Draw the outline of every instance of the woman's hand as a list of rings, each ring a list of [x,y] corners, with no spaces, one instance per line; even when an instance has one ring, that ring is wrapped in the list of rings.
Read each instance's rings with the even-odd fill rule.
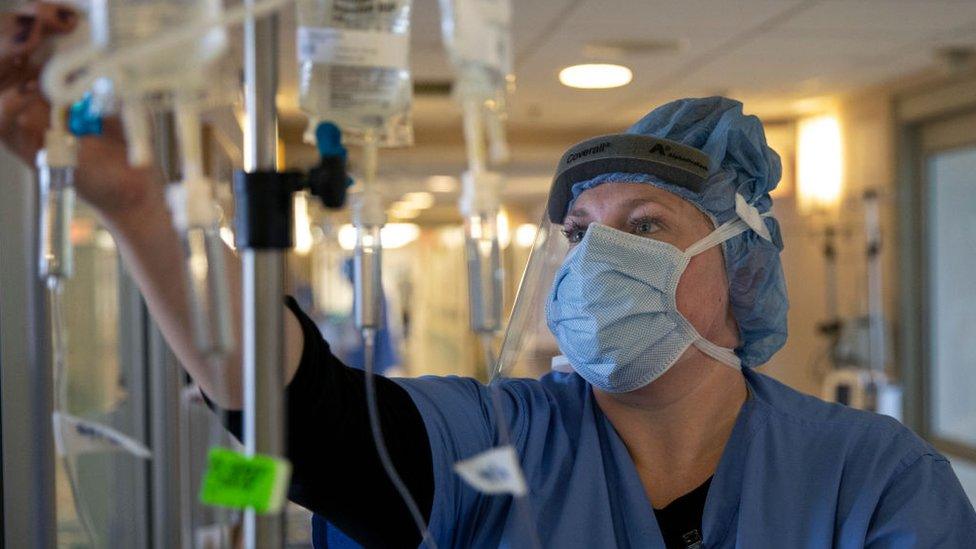
[[[66,33],[74,28],[76,16],[70,9],[48,4],[33,4],[20,13],[3,15],[0,21],[0,126],[0,141],[28,165],[33,165],[37,153],[43,146],[44,134],[50,123],[50,106],[42,94],[37,79],[42,67],[26,60],[37,61],[48,48],[51,37]],[[145,207],[165,207],[151,169],[134,169],[127,165],[125,143],[120,124],[115,120],[105,120],[103,136],[82,137],[78,141],[78,161],[75,182],[78,195],[95,208],[107,223],[116,225]]]
[[[43,63],[43,55],[51,37],[70,33],[75,27],[78,19],[76,14],[71,8],[48,3],[36,2],[12,12],[0,13],[0,90],[4,90],[29,80],[36,79],[39,65]]]
[[[123,133],[117,119],[103,122],[103,136],[78,138],[78,163],[75,173],[75,187],[78,195],[92,206],[113,233],[128,271],[136,281],[157,324],[185,368],[206,393],[222,407],[236,409],[241,406],[240,349],[235,350],[219,364],[196,350],[186,295],[183,248],[172,223],[156,170],[151,168],[134,169],[128,165]],[[26,72],[22,69],[25,59],[42,60],[51,36],[72,29],[75,21],[60,14],[59,8],[45,4],[37,4],[31,7],[35,22],[61,18],[61,26],[22,26],[15,17],[0,23],[0,140],[26,163],[33,165],[37,153],[43,146],[44,134],[49,127],[51,108],[41,93],[37,81],[40,65]],[[286,380],[290,381],[298,367],[303,347],[303,336],[297,319],[286,311]],[[227,253],[227,286],[231,295],[241,295],[240,264],[234,254]],[[241,341],[240,300],[233,300],[234,335]]]

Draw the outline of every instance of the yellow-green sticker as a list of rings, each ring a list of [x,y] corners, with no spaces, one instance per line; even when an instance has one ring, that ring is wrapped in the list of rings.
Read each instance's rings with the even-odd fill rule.
[[[200,493],[200,501],[205,504],[239,509],[253,508],[259,513],[274,513],[280,510],[285,499],[286,491],[292,467],[286,460],[264,455],[246,456],[238,452],[224,448],[214,447],[208,453],[208,466],[204,476]]]

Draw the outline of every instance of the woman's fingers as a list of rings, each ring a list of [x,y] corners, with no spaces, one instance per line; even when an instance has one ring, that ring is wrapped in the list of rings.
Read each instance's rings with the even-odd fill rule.
[[[15,12],[0,13],[0,91],[35,77],[39,69],[36,65],[35,55],[46,43],[46,38],[71,32],[77,24],[78,16],[70,7],[47,3],[32,3]]]
[[[0,140],[15,154],[28,164],[32,164],[37,152],[43,145],[44,133],[49,124],[50,108],[40,91],[36,81],[29,81],[0,92]]]
[[[102,136],[106,138],[119,142],[125,142],[125,138],[124,127],[121,121],[118,117],[113,115],[102,119]]]
[[[77,24],[78,20],[78,16],[74,9],[66,5],[62,5],[55,3],[42,2],[35,4],[35,12],[40,23],[43,37],[60,34],[65,34],[73,31]]]

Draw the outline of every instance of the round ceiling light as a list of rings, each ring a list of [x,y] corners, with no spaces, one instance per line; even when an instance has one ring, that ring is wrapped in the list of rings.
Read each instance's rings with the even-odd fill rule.
[[[612,64],[582,64],[566,67],[559,72],[559,79],[562,84],[570,87],[584,89],[606,89],[620,87],[630,83],[632,79],[632,71],[625,66]]]

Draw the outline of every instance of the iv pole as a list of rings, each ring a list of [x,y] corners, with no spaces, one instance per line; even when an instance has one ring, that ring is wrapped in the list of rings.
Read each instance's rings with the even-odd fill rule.
[[[258,243],[251,241],[242,247],[243,277],[243,384],[244,396],[243,431],[246,454],[284,455],[284,396],[283,294],[285,275],[284,252],[291,243]],[[277,90],[277,15],[271,14],[259,20],[252,16],[247,19],[244,28],[244,71],[246,120],[244,151],[245,172],[276,172],[277,120],[275,98]],[[279,549],[283,546],[284,534],[283,512],[258,516],[254,509],[247,509],[244,518],[245,548],[250,549]],[[256,0],[245,0],[252,7]]]

